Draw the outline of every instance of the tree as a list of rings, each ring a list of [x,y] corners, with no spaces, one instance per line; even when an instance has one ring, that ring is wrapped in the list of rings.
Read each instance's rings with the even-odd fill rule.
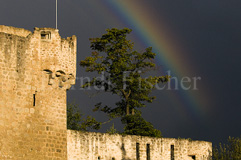
[[[122,123],[125,124],[124,130],[123,134],[134,135],[138,135],[154,137],[162,137],[161,132],[153,127],[153,125],[149,122],[148,122],[144,119],[143,118],[140,113],[138,113],[134,115],[128,115],[122,118]]]
[[[114,124],[114,122],[110,128],[109,130],[108,128],[106,133],[112,134],[116,134],[120,133],[116,130],[118,129],[115,129]]]
[[[154,76],[156,77],[149,76],[146,78],[142,78],[141,74],[142,75],[147,71],[154,69],[155,65],[152,61],[156,54],[152,52],[152,48],[150,47],[146,49],[142,54],[138,52],[133,50],[134,43],[126,39],[127,34],[128,34],[132,31],[127,28],[120,30],[114,28],[112,29],[107,29],[107,33],[100,38],[94,38],[90,39],[91,43],[91,48],[93,51],[91,56],[86,58],[80,62],[81,67],[86,67],[86,72],[96,72],[104,75],[104,79],[98,79],[94,78],[89,82],[86,83],[83,87],[93,86],[97,86],[105,91],[119,96],[121,100],[116,103],[116,107],[112,108],[105,106],[102,110],[110,115],[115,116],[120,116],[129,115],[131,109],[135,114],[135,109],[146,106],[144,102],[152,102],[155,98],[154,96],[150,96],[150,94],[155,85],[160,82],[166,82],[169,80],[169,76]],[[96,107],[100,110],[100,103]]]
[[[95,129],[96,130],[100,129],[101,123],[95,120],[96,119],[90,116],[87,116],[87,118],[83,118],[83,114],[81,112],[78,108],[77,105],[73,104],[68,104],[67,107],[67,129],[70,129],[80,131],[87,131],[91,129]]]
[[[226,144],[219,144],[219,149],[216,145],[213,149],[213,160],[240,160],[241,158],[241,136],[236,138],[232,137],[229,137],[228,139],[228,143]]]
[[[152,52],[152,47],[146,48],[144,52],[138,52],[133,50],[134,44],[129,40],[127,40],[127,35],[132,32],[130,29],[126,28],[120,30],[115,28],[111,29],[106,29],[107,33],[103,35],[99,38],[94,38],[90,39],[91,43],[90,47],[93,51],[91,56],[87,57],[80,62],[80,66],[85,67],[87,72],[96,72],[105,78],[100,79],[95,77],[90,81],[85,83],[82,87],[87,87],[96,86],[106,92],[109,92],[115,95],[119,96],[120,100],[114,104],[117,105],[112,107],[106,106],[102,106],[102,103],[96,104],[94,111],[101,111],[107,113],[110,118],[114,118],[119,117],[123,118],[131,114],[133,115],[140,112],[138,109],[146,106],[146,102],[151,103],[155,98],[155,96],[150,96],[151,92],[159,82],[167,82],[170,77],[168,76],[151,76],[143,77],[147,71],[155,69],[155,63],[152,62],[156,54]],[[128,120],[122,122],[129,122]]]

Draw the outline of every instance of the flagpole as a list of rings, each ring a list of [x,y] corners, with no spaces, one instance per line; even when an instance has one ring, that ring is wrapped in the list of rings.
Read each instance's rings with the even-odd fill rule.
[[[58,6],[57,0],[56,1],[56,30],[57,28],[57,17],[58,19],[57,15],[58,11],[57,13],[57,4]]]

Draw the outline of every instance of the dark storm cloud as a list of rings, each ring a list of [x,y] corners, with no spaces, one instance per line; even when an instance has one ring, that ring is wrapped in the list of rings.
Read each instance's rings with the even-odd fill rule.
[[[132,0],[138,3],[146,3],[152,7],[157,16],[164,16],[167,24],[177,35],[181,39],[183,46],[188,49],[184,57],[188,56],[191,60],[190,64],[196,67],[196,71],[187,76],[198,76],[203,77],[199,85],[201,90],[209,95],[211,100],[207,107],[209,110],[206,117],[200,120],[195,120],[191,112],[179,111],[179,108],[169,99],[161,98],[172,92],[176,91],[154,92],[158,99],[148,108],[144,109],[144,116],[163,132],[164,136],[171,137],[182,137],[212,141],[216,143],[227,138],[229,136],[239,136],[241,132],[240,122],[241,124],[241,93],[240,95],[241,86],[240,82],[241,78],[241,35],[240,31],[241,25],[241,16],[240,11],[241,5],[241,1],[233,0],[204,0],[200,1],[192,0],[151,0],[147,1],[141,0]],[[59,0],[59,28],[61,36],[66,37],[75,34],[78,38],[78,61],[79,61],[90,54],[89,43],[88,39],[91,37],[99,37],[106,29],[120,25],[108,20],[101,12],[94,10],[87,1],[79,1],[75,0],[69,1]],[[24,28],[31,30],[35,27],[55,27],[55,0],[2,0],[0,4],[0,20],[2,25],[7,25]],[[68,96],[69,101],[76,101],[85,112],[90,113],[94,102],[101,101],[108,102],[109,98],[104,95],[98,95],[90,100],[88,96],[90,93],[78,89],[78,81],[75,90],[69,91]],[[77,66],[78,72],[78,76],[85,76],[84,70]],[[190,91],[194,94],[198,94],[198,91]],[[94,3],[96,1],[92,0],[88,2]],[[119,26],[120,29],[125,26]]]

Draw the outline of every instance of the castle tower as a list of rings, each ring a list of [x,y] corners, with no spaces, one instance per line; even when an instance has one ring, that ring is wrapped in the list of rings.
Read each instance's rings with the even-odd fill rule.
[[[62,40],[57,29],[47,28],[35,28],[33,33],[27,30],[23,29],[5,26],[0,26],[0,159],[15,159],[17,160],[26,159],[30,160],[67,159],[67,139],[66,116],[66,90],[70,88],[75,82],[76,70],[76,37],[74,36]]]

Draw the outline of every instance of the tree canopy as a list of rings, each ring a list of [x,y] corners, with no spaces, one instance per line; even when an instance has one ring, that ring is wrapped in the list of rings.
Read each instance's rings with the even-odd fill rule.
[[[107,29],[107,33],[100,38],[94,38],[90,39],[91,43],[92,55],[86,58],[80,62],[81,66],[86,68],[86,72],[96,72],[99,74],[104,74],[104,79],[99,79],[93,78],[92,81],[86,83],[83,87],[93,86],[97,86],[101,88],[106,92],[110,92],[119,96],[121,100],[117,102],[115,107],[111,108],[106,106],[102,109],[107,113],[112,116],[122,116],[130,114],[130,109],[134,113],[137,108],[145,107],[146,106],[144,102],[151,102],[156,98],[153,96],[149,96],[153,88],[154,90],[155,84],[161,82],[165,82],[169,80],[169,76],[150,76],[143,78],[142,76],[146,71],[154,69],[155,65],[152,60],[153,60],[156,54],[152,52],[152,47],[147,48],[144,52],[138,52],[133,50],[134,43],[126,39],[127,35],[132,31],[127,28],[121,30],[113,28],[114,29]],[[100,104],[98,104],[96,108],[100,108]]]
[[[77,105],[72,103],[71,105],[70,102],[67,106],[67,129],[70,129],[80,131],[90,131],[88,130],[93,129],[97,130],[100,129],[101,123],[95,120],[96,119],[88,115],[85,119],[83,114],[77,106]]]
[[[151,123],[146,121],[141,115],[142,114],[138,113],[134,115],[128,115],[122,118],[122,123],[125,124],[124,130],[123,134],[134,135],[138,135],[154,137],[162,137],[162,135],[160,131],[154,128],[152,124]]]
[[[102,35],[100,38],[90,38],[91,45],[90,47],[93,51],[91,55],[80,62],[80,66],[85,67],[87,72],[95,72],[104,77],[105,78],[94,78],[90,81],[85,83],[82,87],[87,87],[96,86],[106,92],[110,92],[111,94],[116,95],[121,99],[115,103],[115,106],[104,106],[100,103],[96,104],[94,111],[101,111],[107,113],[110,118],[114,118],[119,117],[124,118],[125,116],[139,114],[141,113],[139,109],[146,106],[146,102],[151,103],[156,97],[151,95],[152,91],[159,82],[167,82],[170,77],[168,76],[147,76],[144,74],[148,71],[155,69],[155,64],[153,60],[156,54],[152,52],[152,47],[146,48],[144,52],[138,52],[133,49],[134,43],[127,39],[127,36],[132,30],[127,28],[121,29],[112,28],[114,29],[106,29],[107,33]],[[130,118],[137,118],[135,117],[129,117],[122,121],[129,124]],[[141,120],[140,123],[144,123]]]
[[[213,149],[213,155],[212,159],[215,160],[240,160],[241,158],[241,136],[236,138],[233,137],[229,137],[228,139],[228,143],[226,144],[222,144],[220,143],[218,147],[216,145]]]

